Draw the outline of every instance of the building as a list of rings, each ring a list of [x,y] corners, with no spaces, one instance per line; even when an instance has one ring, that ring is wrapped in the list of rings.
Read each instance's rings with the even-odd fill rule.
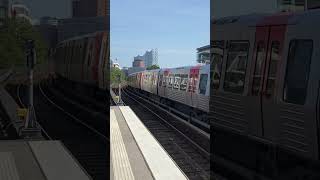
[[[15,2],[17,3],[13,3],[11,7],[11,16],[18,17],[16,18],[21,18],[29,22],[30,22],[31,25],[33,21],[32,20],[29,8],[25,5],[21,3]]]
[[[78,18],[60,19],[58,22],[58,42],[74,37],[91,33],[98,31],[104,31],[108,30],[106,29],[108,22],[105,17],[89,17],[87,18]]]
[[[34,25],[34,26],[40,33],[44,39],[49,48],[53,49],[56,47],[58,40],[58,19],[54,17],[42,17],[40,20],[40,24],[38,25]]]
[[[43,25],[48,25],[57,26],[58,24],[58,19],[56,17],[52,17],[44,16],[46,17],[42,17],[40,20],[40,24]]]
[[[144,60],[140,59],[134,59],[133,64],[132,62],[132,67],[145,67]]]
[[[307,0],[306,3],[305,7],[306,5],[306,9],[311,9],[320,8],[320,1],[318,0]]]
[[[3,25],[5,19],[11,16],[11,2],[12,4],[11,0],[0,0],[0,26]]]
[[[115,62],[115,63],[112,64],[112,67],[115,68],[121,69],[120,68],[120,64]]]
[[[126,75],[124,76],[128,76],[129,68],[127,67],[124,67],[120,70]]]
[[[208,46],[205,46],[197,48],[197,62],[203,64],[210,64],[210,45],[206,45]]]
[[[144,62],[144,67],[149,67],[153,65],[157,65],[158,63],[158,53],[157,49],[153,49],[149,51],[146,51],[144,55],[142,56],[139,55],[135,57],[134,56],[134,60],[143,60]]]
[[[109,0],[73,0],[72,3],[72,17],[76,18],[85,17],[107,16],[109,15]]]

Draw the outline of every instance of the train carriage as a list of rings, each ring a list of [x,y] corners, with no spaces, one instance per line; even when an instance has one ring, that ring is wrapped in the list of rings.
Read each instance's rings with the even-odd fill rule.
[[[284,151],[294,154],[298,157],[319,160],[319,89],[320,71],[318,71],[319,63],[320,36],[318,34],[320,27],[314,23],[320,16],[320,10],[310,10],[310,11],[295,13],[283,13],[272,15],[251,15],[223,18],[211,21],[211,44],[213,49],[211,67],[212,80],[211,84],[210,109],[209,116],[217,144],[214,146],[227,150],[223,154],[231,159],[233,150],[237,149],[237,155],[246,158],[245,153],[250,148],[254,149],[261,145],[272,148],[279,148]]]
[[[156,70],[148,70],[128,75],[129,77],[131,87],[139,89],[143,92],[154,98],[160,102],[174,107],[182,111],[186,114],[206,122],[206,115],[209,110],[209,104],[210,72],[209,74],[210,68],[208,64],[204,66],[186,67],[175,68],[171,68]]]
[[[106,90],[108,86],[109,80],[108,74],[109,68],[108,69],[109,47],[109,36],[107,32],[101,31],[65,40],[59,43],[56,49],[55,60],[55,71],[61,80],[67,80],[66,84],[75,87],[80,88],[87,93],[91,93],[95,94],[98,93],[102,93],[105,97]]]

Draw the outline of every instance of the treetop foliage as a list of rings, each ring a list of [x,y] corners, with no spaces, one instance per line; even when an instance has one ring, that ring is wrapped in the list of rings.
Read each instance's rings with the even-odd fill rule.
[[[47,46],[41,35],[28,21],[18,18],[16,19],[6,19],[3,26],[0,27],[0,68],[5,68],[14,66],[18,66],[25,65],[25,40],[30,39],[35,40],[35,46],[37,58],[37,65],[44,61],[47,57]]]

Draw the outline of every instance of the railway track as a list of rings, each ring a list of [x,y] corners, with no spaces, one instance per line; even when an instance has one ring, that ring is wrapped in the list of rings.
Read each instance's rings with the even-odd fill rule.
[[[78,116],[74,109],[65,108],[71,104],[66,104],[62,105],[61,103],[67,103],[61,97],[57,97],[50,91],[48,87],[39,86],[35,88],[34,104],[37,112],[38,121],[42,126],[45,131],[49,134],[52,139],[61,140],[63,143],[93,179],[104,180],[109,178],[109,161],[107,156],[109,149],[108,147],[109,143],[109,139],[103,134],[89,124]],[[26,101],[26,97],[24,93],[24,87],[20,87],[17,90],[17,98],[24,104]]]
[[[122,96],[124,102],[131,107],[144,124],[158,141],[165,149],[186,175],[192,180],[198,179],[205,180],[210,179],[210,150],[204,149],[193,140],[184,132],[181,131],[169,121],[166,119],[172,119],[172,116],[170,116],[166,113],[160,111],[150,103],[144,102],[138,97],[131,93],[127,91],[123,91]],[[199,142],[203,140],[198,139]]]

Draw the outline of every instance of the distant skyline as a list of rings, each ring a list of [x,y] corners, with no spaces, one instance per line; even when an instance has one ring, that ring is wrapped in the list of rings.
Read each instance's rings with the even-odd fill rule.
[[[143,55],[148,50],[154,48],[158,48],[158,62],[161,67],[173,67],[191,65],[196,64],[196,48],[210,44],[210,0],[205,0],[201,1],[195,0],[163,0],[159,1],[141,0],[111,0],[111,34],[111,57],[113,60],[117,58],[121,66],[132,67],[133,58],[138,55]]]

